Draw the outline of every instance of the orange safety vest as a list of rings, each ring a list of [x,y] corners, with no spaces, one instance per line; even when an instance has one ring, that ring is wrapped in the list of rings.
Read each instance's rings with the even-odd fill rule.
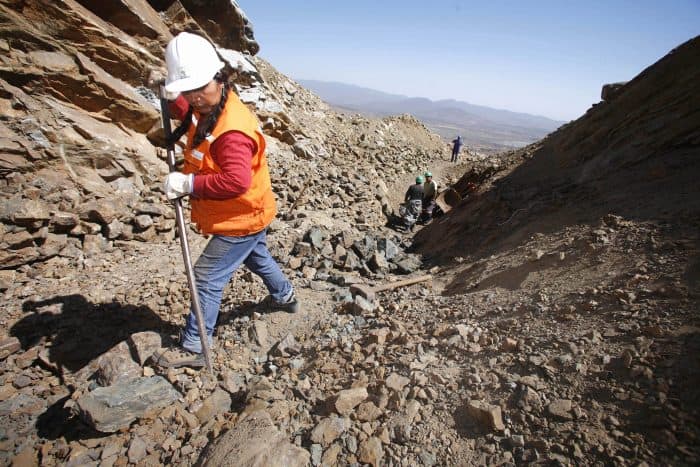
[[[222,134],[229,131],[238,131],[250,137],[257,144],[257,150],[252,159],[252,182],[248,190],[238,197],[222,200],[214,199],[190,198],[192,220],[204,234],[213,234],[229,236],[244,236],[259,232],[266,228],[276,215],[276,206],[271,184],[266,158],[264,153],[266,145],[257,120],[250,110],[242,103],[234,92],[229,92],[226,104],[211,134],[196,148],[190,148],[196,128],[196,123],[201,116],[195,111],[187,134],[188,144],[184,154],[185,163],[183,173],[199,175],[216,174],[222,172],[212,157],[210,151],[211,144]]]

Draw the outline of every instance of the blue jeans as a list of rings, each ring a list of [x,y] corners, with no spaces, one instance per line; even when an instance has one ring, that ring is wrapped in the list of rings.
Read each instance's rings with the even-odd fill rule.
[[[240,265],[244,264],[254,273],[261,277],[272,298],[279,302],[287,302],[293,294],[293,287],[269,252],[266,246],[266,230],[258,233],[242,237],[222,236],[215,235],[209,242],[194,266],[194,273],[201,309],[205,323],[210,345],[217,320],[224,287],[228,284],[233,274]],[[201,353],[201,345],[195,312],[191,310],[187,319],[181,342],[182,347],[193,352]]]
[[[456,162],[458,158],[459,153],[461,148],[460,146],[454,146],[453,149],[451,158],[451,162]]]

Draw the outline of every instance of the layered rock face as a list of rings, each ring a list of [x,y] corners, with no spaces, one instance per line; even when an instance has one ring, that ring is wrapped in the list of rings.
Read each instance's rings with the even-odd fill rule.
[[[259,50],[247,19],[235,2],[164,2],[128,1],[47,3],[42,1],[8,2],[0,3],[3,33],[0,42],[3,54],[0,76],[1,137],[0,168],[3,172],[0,217],[4,223],[2,263],[5,268],[13,268],[58,256],[76,259],[110,247],[113,241],[168,239],[173,237],[173,216],[158,187],[166,171],[161,155],[144,136],[160,124],[155,94],[144,86],[152,70],[163,70],[163,47],[180,30],[192,30],[213,40],[231,69],[240,97],[256,111],[269,137],[269,159],[282,213],[289,208],[304,185],[314,184],[308,192],[308,209],[344,211],[348,207],[359,223],[374,225],[383,222],[382,203],[387,209],[386,186],[375,180],[418,169],[429,154],[443,147],[417,120],[403,118],[374,122],[365,119],[334,114],[317,98],[251,55]],[[378,160],[384,165],[379,174],[374,167]],[[227,21],[211,22],[213,16]]]

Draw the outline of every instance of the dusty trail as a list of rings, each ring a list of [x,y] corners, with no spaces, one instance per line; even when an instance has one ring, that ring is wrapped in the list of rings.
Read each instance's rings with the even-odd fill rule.
[[[438,183],[438,188],[440,192],[447,186],[457,181],[468,169],[472,163],[467,159],[467,155],[463,150],[457,163],[450,162],[450,154],[449,149],[444,149],[445,156],[431,160],[425,167],[420,167],[416,173],[407,173],[395,179],[389,187],[389,198],[395,209],[403,200],[404,195],[409,186],[415,183],[415,176],[422,175],[427,171],[433,172],[433,177]]]

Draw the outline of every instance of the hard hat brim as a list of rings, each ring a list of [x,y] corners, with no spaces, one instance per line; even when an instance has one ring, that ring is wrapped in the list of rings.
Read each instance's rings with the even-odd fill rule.
[[[216,73],[214,73],[210,78],[194,77],[189,77],[170,81],[166,80],[165,89],[168,93],[179,93],[196,89],[203,87],[211,81]],[[223,62],[219,62],[221,66],[217,71],[224,67]]]

